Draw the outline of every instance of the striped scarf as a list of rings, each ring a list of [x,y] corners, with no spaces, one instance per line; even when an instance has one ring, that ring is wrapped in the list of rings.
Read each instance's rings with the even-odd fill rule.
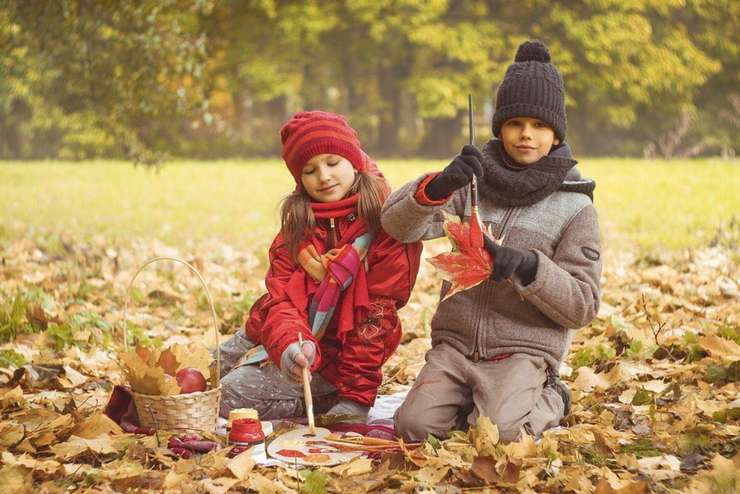
[[[299,252],[297,258],[298,263],[308,276],[320,284],[310,301],[309,306],[308,322],[315,340],[321,339],[335,312],[342,292],[351,286],[361,267],[374,236],[367,231],[363,219],[357,218],[350,225],[336,247],[322,254],[314,242],[308,242]],[[316,219],[325,219],[343,217],[353,213],[358,200],[358,194],[345,199],[331,203],[311,203]],[[258,345],[248,351],[238,365],[245,365],[261,362],[269,357],[263,345]]]

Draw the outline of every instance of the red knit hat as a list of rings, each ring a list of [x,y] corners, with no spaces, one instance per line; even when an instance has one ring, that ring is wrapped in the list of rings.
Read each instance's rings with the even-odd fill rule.
[[[343,157],[349,161],[357,171],[363,171],[367,168],[357,134],[344,117],[338,114],[320,111],[305,111],[296,113],[280,130],[281,140],[283,145],[282,156],[295,180],[299,185],[302,170],[306,163],[314,156],[327,153],[335,154]]]

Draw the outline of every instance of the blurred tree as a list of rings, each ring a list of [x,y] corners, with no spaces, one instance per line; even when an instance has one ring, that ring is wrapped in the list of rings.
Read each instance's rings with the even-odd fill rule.
[[[14,0],[0,4],[0,64],[0,157],[82,157],[123,155],[143,161],[155,161],[163,152],[204,158],[279,153],[278,128],[293,111],[318,108],[346,113],[370,152],[385,155],[451,156],[464,142],[466,95],[475,94],[479,144],[490,135],[490,120],[496,89],[520,42],[536,37],[546,42],[566,81],[570,140],[579,155],[691,155],[722,150],[728,155],[737,147],[740,98],[738,88],[738,26],[740,3],[730,0],[523,0],[517,3],[492,0],[364,0],[323,2],[318,0],[143,0],[135,3],[106,0]]]
[[[198,112],[208,112],[201,106],[206,51],[205,39],[198,31],[198,17],[212,8],[209,1],[149,0],[138,2],[119,2],[112,0],[36,0],[8,2],[2,14],[8,21],[3,28],[17,56],[29,57],[12,70],[21,73],[23,83],[34,84],[34,76],[38,73],[42,88],[30,88],[26,95],[15,86],[1,97],[23,103],[23,111],[10,107],[6,118],[19,118],[36,130],[42,129],[45,123],[56,128],[57,140],[46,139],[48,146],[41,154],[81,157],[110,153],[113,143],[129,158],[151,163],[158,159],[158,151],[166,151],[178,129],[189,124]],[[32,100],[30,94],[44,99],[43,105]]]

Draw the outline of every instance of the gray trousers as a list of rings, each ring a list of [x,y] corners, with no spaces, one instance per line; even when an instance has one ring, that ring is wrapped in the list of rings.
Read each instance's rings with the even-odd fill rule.
[[[517,440],[523,427],[531,434],[538,435],[546,429],[557,425],[564,414],[563,400],[556,389],[547,385],[547,364],[542,357],[518,353],[502,360],[473,362],[448,344],[442,343],[432,348],[426,355],[426,362],[402,406],[397,411],[394,418],[397,433],[408,441],[423,441],[428,433],[444,439],[451,430],[464,430],[475,424],[479,416],[486,416],[497,425],[502,442]]]
[[[233,337],[220,345],[221,361],[221,385],[222,391],[220,407],[220,415],[228,418],[229,411],[238,408],[253,408],[258,411],[260,419],[267,420],[305,416],[305,407],[302,383],[293,380],[284,375],[271,361],[261,364],[254,364],[233,368],[246,351],[256,345],[245,337],[241,329]],[[318,374],[314,372],[311,384],[315,413],[319,414],[326,413],[338,400],[338,390]]]

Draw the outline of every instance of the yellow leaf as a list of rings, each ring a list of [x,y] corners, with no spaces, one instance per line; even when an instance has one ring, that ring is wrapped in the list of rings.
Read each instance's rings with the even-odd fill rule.
[[[14,406],[21,405],[25,403],[21,386],[19,385],[14,388],[10,389],[0,390],[0,410]]]
[[[0,446],[7,448],[11,447],[19,443],[24,437],[24,429],[23,425],[12,422],[2,422],[0,425]]]
[[[430,486],[434,486],[440,483],[445,476],[449,473],[449,468],[445,467],[441,468],[431,467],[425,467],[413,473],[413,476],[416,481],[422,484]]]
[[[255,464],[255,460],[253,458],[251,449],[248,449],[231,459],[227,465],[227,467],[236,478],[240,480],[244,480],[252,470]]]
[[[538,449],[533,437],[527,434],[522,434],[521,439],[517,442],[512,442],[503,446],[503,448],[509,458],[526,458],[538,456]]]
[[[161,487],[165,490],[178,490],[178,487],[184,482],[188,481],[189,479],[187,475],[178,473],[171,469],[168,472],[164,479],[163,483]]]
[[[200,481],[200,483],[206,491],[210,494],[224,494],[235,484],[240,481],[239,479],[227,478],[217,478],[215,479],[205,479]]]
[[[479,417],[475,426],[470,429],[469,434],[473,445],[480,455],[489,456],[496,456],[496,446],[499,441],[499,432],[496,424],[493,424],[489,418],[485,416]]]
[[[3,488],[4,494],[25,494],[35,492],[33,485],[32,470],[16,465],[4,465],[0,471],[0,484]]]
[[[210,366],[213,360],[212,356],[208,349],[199,344],[183,345],[177,345],[171,346],[171,351],[175,356],[178,363],[178,370],[189,367],[195,368],[199,370],[208,381],[210,374]]]
[[[97,437],[104,434],[122,434],[123,432],[120,426],[100,411],[96,411],[95,413],[78,424],[73,431],[73,434],[79,437],[90,439]]]
[[[106,435],[102,435],[92,439],[87,439],[72,435],[67,442],[56,444],[50,448],[56,457],[62,460],[68,460],[80,455],[89,451],[98,454],[115,454],[117,451],[110,436]]]
[[[713,357],[725,360],[730,360],[732,361],[740,359],[740,345],[731,340],[730,340],[716,336],[703,336],[698,339],[698,343]]]

